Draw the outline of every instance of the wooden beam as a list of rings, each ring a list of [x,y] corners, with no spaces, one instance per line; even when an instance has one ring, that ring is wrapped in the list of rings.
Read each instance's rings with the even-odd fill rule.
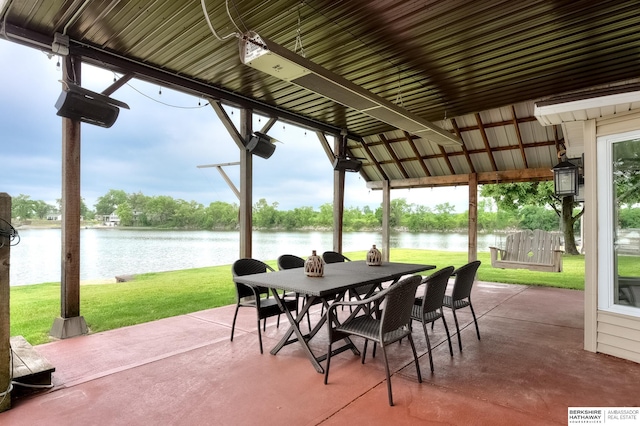
[[[493,170],[496,171],[498,170],[489,141],[479,113],[476,113],[475,116],[485,148],[485,151],[489,158]]]
[[[504,171],[488,172],[477,173],[478,184],[512,183],[516,182],[545,181],[553,179],[553,174],[550,168],[538,168],[534,169],[520,169]],[[462,185],[467,185],[470,180],[470,174],[458,174],[460,175],[438,176],[390,180],[390,189],[413,188],[440,187]],[[374,190],[381,190],[384,184],[383,181],[372,181],[367,183],[367,188]]]
[[[223,169],[224,166],[233,166],[240,165],[240,162],[229,162],[225,163],[206,165],[200,165],[196,168],[208,168],[215,167],[235,195],[239,201],[241,197],[240,192],[235,185],[231,180]]]
[[[317,130],[316,134],[326,155],[329,160],[330,163],[332,163],[336,156],[331,148],[326,136],[323,132]]]
[[[379,139],[382,141],[390,155],[393,159],[400,172],[403,176],[403,177],[408,178],[409,176],[406,170],[388,141],[384,134],[379,134]]]
[[[124,85],[134,77],[134,73],[129,73],[124,75],[104,90],[102,91],[102,95],[109,96]]]
[[[345,170],[334,170],[333,206],[333,250],[339,253],[342,253],[343,231],[344,207],[345,179]],[[334,149],[338,156],[343,155],[342,146],[343,146],[340,139],[342,136],[335,138]]]
[[[409,144],[412,149],[413,152],[423,171],[423,173],[427,176],[431,176],[431,174],[427,167],[425,162],[418,150],[416,144],[414,143],[410,133],[404,131],[404,133],[406,140]]]
[[[265,124],[260,131],[262,133],[267,134],[269,130],[274,126],[278,119],[276,118],[278,117],[270,117],[269,120]]]
[[[477,260],[477,253],[478,249],[477,242],[477,235],[478,213],[477,207],[478,195],[478,183],[477,174],[473,173],[469,175],[469,196],[468,219],[468,261],[471,262]]]
[[[380,164],[376,159],[373,153],[367,144],[366,144],[363,140],[362,145],[363,150],[367,153],[368,158],[373,160],[372,162],[373,164],[377,169],[383,181],[388,180],[388,176],[383,169]]]
[[[0,230],[7,232],[0,236],[0,392],[9,392],[5,395],[0,396],[0,413],[11,408],[11,395],[10,390],[12,366],[11,368],[10,325],[10,254],[11,240],[6,236],[11,227],[11,197],[6,193],[0,193]]]
[[[454,169],[446,151],[443,146],[439,145],[439,149],[446,163],[449,170],[450,174],[454,175],[456,173]]]
[[[62,211],[61,236],[61,310],[60,317],[55,319],[50,333],[52,337],[61,339],[86,334],[88,330],[84,318],[80,316],[80,217],[81,197],[80,193],[81,163],[81,121],[62,117],[62,195],[61,199]],[[63,76],[63,81],[73,81],[77,84],[81,85],[81,62],[80,58],[69,56],[64,57]]]
[[[247,137],[249,133],[244,135],[239,132],[236,128],[234,124],[224,109],[220,101],[210,98],[207,99],[207,100],[216,113],[220,120],[227,130],[229,134],[237,145],[239,149],[246,150],[246,146],[245,137]]]
[[[516,114],[515,108],[512,104],[511,108],[513,119],[513,125],[516,133],[518,144],[521,154],[523,161],[524,167],[527,168],[529,167],[525,151],[521,134],[519,127],[519,125]]]
[[[253,155],[242,146],[240,149],[240,204],[239,211],[240,221],[239,225],[240,231],[240,241],[239,254],[240,258],[252,258],[252,208],[253,170]],[[252,118],[253,114],[252,110],[244,108],[240,110],[240,131],[239,136],[243,139],[252,133]]]
[[[390,258],[390,217],[391,205],[390,186],[388,181],[383,181],[382,196],[382,261],[388,262]]]
[[[467,161],[468,166],[471,173],[475,173],[476,171],[472,161],[471,160],[469,152],[467,149],[463,138],[460,130],[455,119],[451,119],[452,124],[455,132],[460,138],[463,142],[462,146],[463,150],[463,154],[464,154]]]

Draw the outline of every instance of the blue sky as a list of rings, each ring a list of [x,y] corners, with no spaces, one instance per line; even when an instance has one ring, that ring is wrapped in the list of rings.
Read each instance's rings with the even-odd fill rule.
[[[165,195],[206,205],[214,201],[237,202],[236,197],[215,169],[198,169],[198,165],[234,162],[239,160],[238,149],[210,106],[204,100],[136,80],[131,81],[111,96],[128,104],[131,110],[121,110],[117,122],[109,129],[82,123],[81,170],[81,194],[89,208],[93,209],[97,199],[112,189],[123,190],[128,193],[141,192],[148,196]],[[1,86],[0,126],[2,143],[3,172],[0,181],[0,191],[15,196],[22,194],[53,204],[61,195],[61,118],[56,115],[55,103],[61,91],[61,71],[56,68],[57,57],[49,58],[42,52],[0,39]],[[316,207],[332,201],[333,175],[331,166],[314,132],[278,122],[268,134],[281,141],[271,159],[254,158],[254,203],[264,197],[270,204],[277,201],[282,211],[304,206]],[[432,207],[445,201],[453,204],[458,212],[467,210],[467,186],[457,188],[392,191],[392,198],[406,198],[408,202]],[[382,200],[380,191],[369,191],[359,174],[347,173],[345,207],[378,207]],[[82,86],[99,93],[113,82],[113,73],[85,65],[82,71]],[[239,188],[238,167],[224,168]],[[254,124],[254,129],[259,130],[265,118]],[[232,116],[236,120],[239,114],[236,110]]]

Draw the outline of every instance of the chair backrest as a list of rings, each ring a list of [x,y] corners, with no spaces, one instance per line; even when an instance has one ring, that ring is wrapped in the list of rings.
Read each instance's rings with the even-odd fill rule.
[[[322,256],[325,263],[329,264],[330,263],[337,263],[341,262],[350,261],[351,260],[342,254],[334,251],[325,251]]]
[[[285,254],[280,256],[277,260],[279,270],[291,269],[304,267],[305,260],[297,256],[289,254]]]
[[[476,277],[476,273],[482,261],[476,260],[461,267],[454,271],[455,279],[452,294],[452,300],[461,300],[469,297],[471,292],[472,287]]]
[[[382,314],[380,325],[381,338],[385,333],[396,330],[403,326],[408,325],[411,321],[411,311],[414,303],[416,291],[421,282],[421,276],[417,275],[413,275],[402,280],[388,288],[388,292],[385,297],[385,305]]]
[[[241,276],[267,272],[268,271],[274,271],[271,267],[265,263],[255,259],[247,258],[243,258],[234,262],[232,266],[232,276]],[[260,294],[269,294],[269,289],[262,287],[254,287],[255,291],[249,286],[235,282],[239,298],[240,297],[254,296],[256,292]]]
[[[425,291],[422,302],[422,312],[425,313],[434,311],[440,309],[442,306],[444,297],[449,280],[454,270],[453,265],[439,270],[423,280],[425,287]]]

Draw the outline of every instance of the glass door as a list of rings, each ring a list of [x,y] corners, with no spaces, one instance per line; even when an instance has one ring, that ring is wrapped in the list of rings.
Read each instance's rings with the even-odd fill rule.
[[[616,304],[640,307],[640,139],[631,139],[616,142],[612,144],[612,176],[613,186],[612,193],[614,200],[612,205],[614,222],[612,223],[613,229],[614,267],[614,303]]]

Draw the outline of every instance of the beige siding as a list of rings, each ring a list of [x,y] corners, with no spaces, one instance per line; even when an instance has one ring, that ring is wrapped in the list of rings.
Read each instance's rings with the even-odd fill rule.
[[[640,318],[598,311],[597,351],[611,355],[631,360],[636,362],[640,362]]]
[[[601,311],[597,311],[596,340],[596,351],[640,363],[640,317],[631,316]],[[640,129],[640,112],[631,112],[604,119],[597,119],[596,136],[602,136],[611,135],[633,131]],[[585,317],[588,317],[586,309],[593,309],[595,302],[594,297],[597,286],[597,282],[587,282],[585,288],[587,294],[592,296],[586,298],[592,302],[585,305]],[[593,326],[589,324],[589,321],[585,321],[585,346],[588,350],[588,337]],[[597,242],[595,237],[590,247],[593,251],[597,253]],[[593,273],[590,278],[597,281],[597,270],[594,266],[595,271],[587,271]],[[595,174],[591,176],[592,189],[595,193]],[[589,234],[592,238],[598,235],[593,229]],[[590,151],[590,155],[595,153],[595,148]]]
[[[614,116],[610,118],[605,118],[597,120],[597,136],[601,136],[634,131],[640,129],[640,112],[630,112],[628,113]]]

